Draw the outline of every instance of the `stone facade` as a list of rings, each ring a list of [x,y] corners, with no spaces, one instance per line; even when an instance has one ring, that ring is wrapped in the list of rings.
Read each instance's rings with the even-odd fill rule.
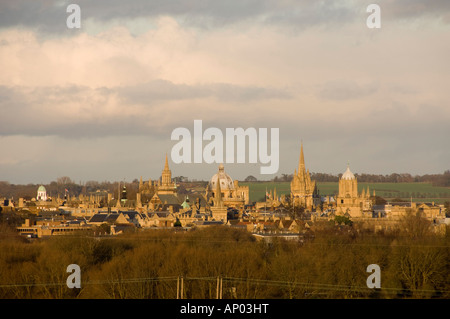
[[[238,181],[233,179],[225,172],[223,164],[220,164],[218,172],[211,179],[207,186],[205,194],[209,204],[213,206],[218,196],[218,190],[220,190],[220,193],[224,208],[243,208],[244,206],[249,204],[249,186],[240,186]]]
[[[307,210],[311,211],[320,203],[320,199],[316,185],[316,182],[311,180],[309,170],[306,170],[303,149],[303,144],[301,144],[300,160],[299,161],[298,170],[299,171],[295,170],[290,186],[291,194],[291,200],[294,206],[298,206],[296,205],[303,206]]]
[[[350,217],[356,218],[363,217],[372,217],[372,201],[370,195],[370,191],[368,187],[367,190],[363,190],[362,193],[358,193],[358,184],[357,179],[354,175],[350,170],[349,165],[347,169],[339,180],[339,191],[338,195],[336,199],[336,203],[337,207],[336,212],[337,215],[344,215]]]

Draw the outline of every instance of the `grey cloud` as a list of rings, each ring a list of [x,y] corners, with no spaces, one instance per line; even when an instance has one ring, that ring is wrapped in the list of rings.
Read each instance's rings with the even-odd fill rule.
[[[107,88],[92,88],[80,86],[54,87],[36,87],[38,88],[0,86],[0,108],[2,112],[0,119],[0,135],[54,135],[70,137],[89,137],[114,135],[157,134],[166,134],[169,128],[164,126],[167,122],[156,121],[157,117],[169,118],[170,122],[182,124],[187,115],[192,116],[192,109],[180,109],[193,101],[212,98],[218,101],[236,106],[269,99],[290,99],[289,93],[281,90],[259,87],[247,87],[221,83],[214,83],[202,85],[183,85],[161,80],[157,80],[134,86]],[[105,105],[110,99],[118,96],[119,105],[112,111]],[[199,114],[205,115],[217,112],[213,109],[196,108]],[[74,105],[78,108],[74,114],[69,113],[66,109]],[[169,102],[178,102],[171,106]]]
[[[340,101],[354,99],[365,97],[374,93],[378,90],[378,86],[376,83],[372,83],[363,85],[358,84],[353,81],[347,81],[342,80],[338,81],[330,81],[324,84],[322,89],[318,94],[320,98],[331,100],[335,100]]]
[[[425,1],[421,0],[381,0],[375,3],[380,5],[382,12],[382,17],[390,19],[414,19],[424,17],[431,17],[435,19],[442,19],[446,23],[450,23],[450,2],[447,0],[429,0]]]
[[[359,2],[324,0],[320,1],[294,0],[279,1],[273,0],[232,0],[228,1],[202,0],[178,0],[174,1],[160,0],[149,1],[145,0],[120,1],[116,0],[79,0],[75,2],[81,6],[82,21],[89,19],[102,22],[109,22],[114,20],[153,17],[168,15],[179,17],[180,22],[199,27],[218,27],[244,21],[303,28],[314,26],[328,25],[337,26],[360,19],[365,19],[365,8],[369,3],[364,4]],[[14,1],[1,1],[0,6],[0,27],[16,27],[20,26],[33,27],[45,32],[70,35],[78,34],[66,28],[66,20],[69,14],[65,10],[70,1],[28,0],[16,0]],[[430,16],[434,18],[442,18],[446,23],[450,22],[450,3],[446,0],[430,0],[425,2],[417,0],[381,0],[377,3],[381,6],[383,19],[400,19]]]
[[[151,101],[178,100],[206,98],[212,97],[220,101],[229,102],[244,102],[253,100],[268,99],[287,99],[292,97],[288,92],[282,90],[252,86],[240,86],[223,83],[216,83],[195,85],[177,84],[163,80],[157,80],[138,85],[125,87],[115,88],[111,90],[118,93],[126,102],[139,103],[147,103]]]
[[[357,8],[344,1],[337,2],[335,1],[312,1],[306,2],[302,1],[302,2],[293,3],[288,6],[273,11],[264,19],[267,23],[284,26],[288,25],[295,28],[300,29],[319,26],[331,26],[335,27],[354,21],[357,17]]]

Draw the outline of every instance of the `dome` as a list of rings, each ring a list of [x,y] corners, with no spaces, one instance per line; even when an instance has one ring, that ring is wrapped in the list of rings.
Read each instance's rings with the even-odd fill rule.
[[[209,185],[211,190],[215,190],[217,186],[217,182],[219,179],[220,183],[220,187],[222,191],[223,190],[234,189],[234,184],[232,179],[229,175],[225,173],[223,164],[220,164],[218,173],[215,174],[211,179]]]
[[[46,190],[44,186],[42,184],[40,187],[39,185],[38,192],[46,192]]]
[[[354,174],[350,171],[349,166],[347,166],[347,169],[343,174],[341,178],[342,179],[347,180],[351,180],[355,179],[355,178]]]

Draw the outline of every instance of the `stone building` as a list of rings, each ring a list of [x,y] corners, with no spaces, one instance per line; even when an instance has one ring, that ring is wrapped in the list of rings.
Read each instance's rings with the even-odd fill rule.
[[[293,178],[290,185],[291,195],[291,200],[294,206],[302,206],[306,209],[312,211],[320,202],[320,197],[316,186],[316,182],[311,180],[309,170],[306,170],[303,149],[303,144],[301,144],[300,160],[299,161],[298,170],[299,171],[295,170]]]
[[[225,172],[223,164],[220,164],[218,172],[214,175],[212,177],[206,188],[206,197],[210,205],[213,206],[217,198],[220,190],[221,199],[224,207],[229,208],[243,208],[244,206],[249,204],[249,186],[239,186],[239,182],[236,180],[234,180]]]
[[[156,188],[156,193],[159,195],[166,195],[168,194],[175,195],[177,194],[177,190],[176,183],[172,181],[172,174],[168,164],[168,158],[166,153],[165,164],[165,165],[161,175],[161,182]]]
[[[180,207],[181,203],[178,198],[177,185],[172,179],[172,173],[169,167],[167,154],[166,154],[164,167],[162,171],[160,180],[153,181],[149,178],[148,182],[144,183],[141,175],[138,192],[136,198],[136,207],[141,210],[145,209],[145,204],[147,204],[147,208],[152,211],[157,210],[170,209],[175,212]]]
[[[370,191],[368,187],[367,190],[363,190],[361,194],[358,193],[358,184],[357,179],[354,175],[350,170],[349,165],[346,170],[343,174],[339,180],[339,191],[336,200],[336,206],[337,204],[336,213],[338,215],[344,215],[350,217],[371,217],[373,209],[372,208],[372,201],[370,197]]]
[[[47,195],[46,188],[42,185],[38,187],[36,199],[38,201],[46,201],[47,199]]]

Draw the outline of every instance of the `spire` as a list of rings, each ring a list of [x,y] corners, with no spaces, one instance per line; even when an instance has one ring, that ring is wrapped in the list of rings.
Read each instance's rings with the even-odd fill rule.
[[[305,172],[305,166],[304,155],[303,148],[303,144],[301,141],[301,146],[300,159],[299,163],[298,172],[300,174]]]
[[[168,157],[166,152],[165,165],[164,170],[169,170],[168,161]]]
[[[163,187],[172,186],[172,176],[171,172],[169,168],[168,161],[167,153],[166,152],[165,164],[164,168],[162,172],[161,179],[161,184]]]

